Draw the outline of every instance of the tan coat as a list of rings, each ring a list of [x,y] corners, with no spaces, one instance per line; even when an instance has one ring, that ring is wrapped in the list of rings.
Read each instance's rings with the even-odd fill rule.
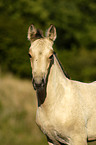
[[[59,145],[63,144],[76,145],[87,145],[87,139],[90,140],[96,139],[96,82],[90,83],[83,83],[76,81],[71,80],[66,77],[58,61],[56,56],[53,52],[52,44],[56,37],[56,31],[55,27],[51,25],[47,32],[47,36],[33,41],[33,38],[29,35],[37,32],[34,26],[32,24],[31,28],[31,32],[29,26],[28,37],[31,42],[31,46],[29,50],[32,70],[33,80],[33,85],[37,92],[38,104],[36,119],[37,124],[42,131],[47,137],[49,145]]]

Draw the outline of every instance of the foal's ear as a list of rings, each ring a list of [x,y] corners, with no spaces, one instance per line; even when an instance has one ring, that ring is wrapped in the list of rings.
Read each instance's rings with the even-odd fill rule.
[[[56,30],[55,26],[51,25],[47,31],[46,33],[46,37],[49,37],[50,40],[55,41],[56,37]]]
[[[37,32],[37,31],[33,24],[30,26],[29,25],[28,32],[28,37],[27,35],[28,39],[29,40],[31,41],[34,40],[35,36]]]

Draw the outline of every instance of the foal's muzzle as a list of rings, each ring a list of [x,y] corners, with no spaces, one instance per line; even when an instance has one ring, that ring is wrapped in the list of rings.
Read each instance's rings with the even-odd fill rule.
[[[34,89],[37,90],[43,88],[45,84],[44,78],[35,77],[37,78],[33,78],[32,81]]]

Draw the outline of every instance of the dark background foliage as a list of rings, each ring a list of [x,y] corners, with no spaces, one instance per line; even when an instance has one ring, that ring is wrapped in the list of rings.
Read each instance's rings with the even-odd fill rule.
[[[91,81],[96,80],[96,0],[73,0],[47,0],[49,1],[41,0],[7,0],[9,1],[4,0],[0,0],[0,67],[3,72],[7,72],[8,71],[13,73],[23,78],[31,78],[31,72],[29,60],[28,55],[28,49],[30,45],[27,39],[27,32],[29,25],[33,23],[36,27],[44,30],[44,34],[47,28],[52,24],[56,26],[57,30],[57,38],[54,47],[65,69],[71,77],[73,79],[84,81]]]
[[[47,28],[52,24],[56,26],[57,32],[57,38],[54,45],[54,49],[56,52],[65,70],[72,79],[78,80],[86,82],[96,81],[96,0],[0,0],[0,145],[39,145],[39,144],[43,145],[47,144],[46,138],[42,134],[37,127],[35,123],[36,101],[36,96],[29,79],[31,79],[31,70],[30,63],[28,55],[28,50],[30,46],[30,43],[27,39],[27,33],[29,25],[34,24],[38,28],[42,29],[45,33]],[[90,145],[96,145],[96,142],[87,144]],[[27,78],[27,80],[24,79]]]

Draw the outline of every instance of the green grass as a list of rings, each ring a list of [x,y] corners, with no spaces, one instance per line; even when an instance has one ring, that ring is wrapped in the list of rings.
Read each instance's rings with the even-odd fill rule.
[[[8,76],[4,76],[0,77],[0,145],[47,145],[47,141],[45,137],[38,128],[35,122],[36,107],[37,105],[36,96],[34,91],[32,87],[31,81],[25,80],[21,80],[14,77],[10,75],[6,75]],[[96,145],[96,142],[92,143],[89,144],[91,145]]]
[[[41,144],[43,145],[47,145],[47,142],[45,137],[41,132],[37,126],[35,122],[36,107],[37,101],[36,103],[36,98],[35,93],[32,87],[31,81],[17,79],[9,75],[8,76],[2,77],[0,79],[0,145],[37,145]]]

